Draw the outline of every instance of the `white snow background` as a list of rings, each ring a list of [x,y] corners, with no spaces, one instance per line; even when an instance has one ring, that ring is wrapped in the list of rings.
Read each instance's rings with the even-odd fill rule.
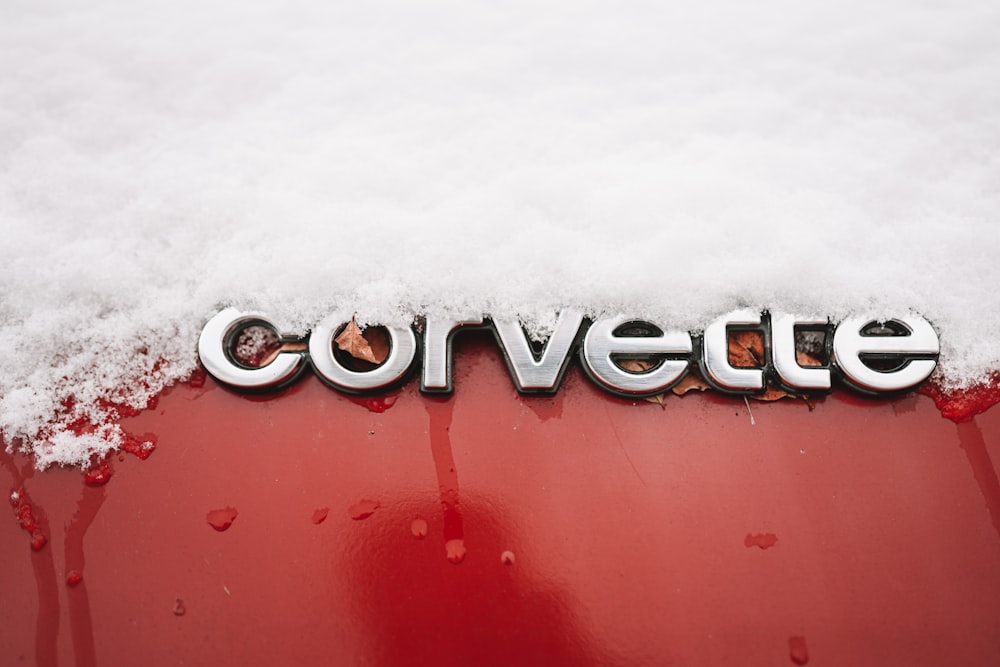
[[[593,314],[623,312],[692,331],[738,305],[824,315],[920,313],[932,321],[942,339],[941,381],[966,386],[1000,367],[1000,2],[985,1],[608,3],[472,2],[63,2],[0,0],[0,430],[7,445],[35,453],[37,465],[78,464],[121,443],[116,425],[79,438],[62,427],[83,414],[101,424],[115,415],[96,403],[103,396],[137,406],[196,367],[196,339],[205,320],[228,303],[261,309],[302,333],[325,316],[407,325],[415,315],[467,311],[519,316],[540,336],[561,307],[574,306]]]

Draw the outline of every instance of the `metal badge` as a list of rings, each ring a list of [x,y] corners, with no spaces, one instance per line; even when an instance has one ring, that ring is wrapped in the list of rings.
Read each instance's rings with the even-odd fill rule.
[[[719,318],[706,327],[703,340],[703,368],[707,380],[722,390],[742,391],[740,390],[759,391],[764,389],[764,374],[762,369],[750,368],[734,368],[729,361],[728,333],[730,327],[758,327],[761,323],[761,314],[750,310],[737,310]],[[765,335],[765,347],[768,345]]]
[[[584,318],[579,312],[568,310],[560,313],[553,334],[546,343],[540,356],[536,357],[526,334],[517,320],[494,320],[494,327],[518,390],[524,393],[551,393],[556,390],[570,358],[570,353]]]
[[[310,335],[308,348],[311,362],[316,372],[324,382],[346,393],[359,393],[383,391],[405,380],[415,360],[417,351],[417,339],[412,329],[408,327],[385,327],[389,335],[389,352],[385,361],[374,369],[367,371],[357,371],[346,368],[336,357],[333,347],[335,338],[342,326],[325,323],[316,327]]]
[[[834,360],[847,382],[861,390],[875,392],[892,392],[905,390],[915,386],[930,376],[935,367],[940,348],[937,334],[925,319],[914,316],[907,316],[880,323],[869,318],[849,318],[839,324],[834,335],[833,346]],[[877,370],[869,364],[873,361],[880,361],[887,366],[887,370]]]
[[[825,391],[831,389],[831,373],[828,367],[803,367],[797,361],[795,333],[797,327],[818,327],[827,325],[829,321],[812,318],[800,318],[793,315],[781,314],[772,314],[770,318],[771,354],[774,369],[783,385],[795,391]]]
[[[251,390],[263,390],[279,388],[293,381],[306,366],[306,359],[301,352],[280,352],[272,362],[260,368],[251,368],[240,363],[231,353],[234,339],[242,330],[255,325],[263,325],[278,333],[278,327],[262,313],[241,311],[230,307],[221,311],[206,323],[199,339],[198,348],[199,357],[207,372],[223,383],[236,388]]]
[[[922,317],[910,315],[880,322],[866,317],[850,318],[834,326],[822,319],[736,310],[710,323],[701,337],[620,315],[596,320],[587,327],[582,314],[571,309],[560,313],[550,339],[537,350],[517,319],[503,319],[490,322],[476,315],[447,320],[428,320],[424,323],[421,392],[451,393],[451,339],[464,328],[492,327],[519,393],[555,393],[574,352],[578,349],[583,370],[601,388],[615,394],[639,397],[660,394],[682,379],[697,358],[705,379],[719,390],[740,394],[761,392],[770,381],[797,392],[827,392],[835,378],[859,391],[878,395],[908,390],[928,378],[936,366],[940,345],[933,327]],[[239,361],[231,351],[242,330],[255,325],[267,327],[283,341],[298,338],[279,334],[276,325],[263,314],[226,308],[208,321],[199,339],[198,350],[204,368],[220,382],[236,389],[261,390],[280,388],[292,382],[309,363],[324,382],[345,393],[383,392],[405,381],[414,369],[421,349],[412,327],[385,327],[389,336],[389,353],[384,362],[365,371],[347,367],[338,357],[332,345],[341,326],[324,322],[310,333],[307,350],[279,348],[271,360],[257,369]],[[731,329],[757,331],[764,339],[758,367],[734,367],[728,358]],[[806,367],[797,363],[796,330],[817,330],[826,340],[824,355],[831,359],[825,366]],[[631,359],[647,362],[642,370],[626,370],[620,362]]]
[[[687,370],[690,362],[686,359],[662,359],[647,371],[639,373],[627,371],[615,362],[615,358],[652,358],[664,355],[690,355],[693,349],[691,336],[686,332],[664,332],[654,325],[622,316],[599,319],[589,328],[583,342],[581,358],[585,371],[596,382],[612,392],[638,396],[651,395],[664,391],[681,379]],[[614,332],[631,323],[636,329],[659,330],[660,335],[632,336],[619,336]]]
[[[483,325],[483,319],[470,316],[448,321],[429,319],[425,322],[424,339],[424,355],[421,379],[421,390],[427,393],[450,393],[452,389],[452,365],[451,342],[455,333],[466,327],[477,327]]]

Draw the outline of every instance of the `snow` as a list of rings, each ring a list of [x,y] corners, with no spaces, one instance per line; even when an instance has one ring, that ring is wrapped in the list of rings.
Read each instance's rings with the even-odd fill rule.
[[[577,307],[591,314],[623,312],[691,330],[738,306],[827,316],[923,314],[942,337],[941,381],[965,386],[1000,368],[1000,85],[1000,4],[993,2],[706,2],[694,7],[671,3],[486,3],[110,2],[3,2],[0,8],[0,336],[0,426],[6,445],[33,452],[38,465],[78,464],[121,443],[111,402],[136,407],[194,369],[197,336],[206,319],[225,304],[260,309],[301,333],[326,316],[405,325],[417,314],[472,312],[519,317],[543,336],[560,308]],[[65,428],[80,416],[102,425],[89,434]]]

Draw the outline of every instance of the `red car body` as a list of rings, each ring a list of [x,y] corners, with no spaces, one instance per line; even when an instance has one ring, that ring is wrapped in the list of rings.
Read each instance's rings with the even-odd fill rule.
[[[931,398],[914,392],[894,399],[870,399],[839,390],[823,398],[757,402],[711,392],[666,397],[662,404],[613,397],[600,390],[573,365],[555,397],[526,397],[515,392],[500,352],[487,337],[472,336],[455,344],[455,391],[450,397],[425,397],[413,381],[391,396],[360,398],[338,394],[309,374],[278,395],[235,394],[209,378],[166,391],[156,406],[122,422],[127,431],[157,444],[147,460],[123,454],[88,484],[78,470],[35,471],[29,458],[3,454],[0,481],[16,496],[11,519],[1,522],[0,655],[4,664],[459,665],[890,665],[1000,665],[1000,409],[992,408],[960,424],[944,418]],[[48,543],[33,550],[32,534],[42,534]],[[37,526],[24,530],[25,506]]]

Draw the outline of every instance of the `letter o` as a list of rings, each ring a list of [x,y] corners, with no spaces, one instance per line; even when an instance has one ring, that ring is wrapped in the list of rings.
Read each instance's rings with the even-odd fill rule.
[[[369,371],[353,371],[343,366],[334,354],[333,348],[335,335],[340,327],[322,323],[312,331],[309,341],[309,355],[314,369],[323,381],[338,390],[348,393],[366,393],[384,391],[404,380],[411,368],[417,353],[417,339],[410,327],[385,327],[390,337],[388,356],[383,364]]]

